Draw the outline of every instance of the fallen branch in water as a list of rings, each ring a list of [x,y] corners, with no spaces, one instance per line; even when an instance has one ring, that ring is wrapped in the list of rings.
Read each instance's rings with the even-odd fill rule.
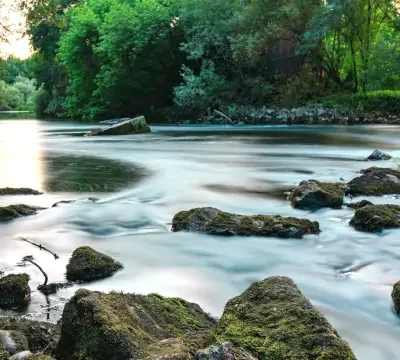
[[[214,112],[218,115],[229,121],[231,125],[234,125],[234,123],[232,119],[220,111],[214,109]]]
[[[25,256],[22,258],[22,262],[24,263],[28,262],[34,265],[40,270],[43,275],[45,279],[44,284],[41,286],[46,287],[48,282],[48,278],[47,274],[34,260],[33,256]]]
[[[41,250],[43,249],[43,250],[48,252],[54,256],[55,260],[56,260],[60,257],[55,253],[54,253],[50,250],[42,246],[41,244],[37,244],[32,242],[25,238],[21,237],[20,238],[20,239],[31,244],[32,245],[33,245],[37,247]]]

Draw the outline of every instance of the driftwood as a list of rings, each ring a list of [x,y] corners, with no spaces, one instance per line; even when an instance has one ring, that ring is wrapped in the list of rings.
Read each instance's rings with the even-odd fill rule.
[[[43,275],[45,279],[44,284],[41,286],[46,287],[48,282],[48,278],[47,274],[42,268],[42,267],[37,264],[34,260],[33,256],[24,256],[22,260],[23,263],[28,262],[34,265],[40,270]]]
[[[214,109],[214,112],[218,115],[229,121],[231,125],[234,125],[234,123],[232,119],[220,111]]]
[[[40,244],[37,244],[32,242],[25,238],[21,237],[20,238],[20,239],[31,244],[32,245],[36,246],[37,247],[41,250],[47,251],[48,252],[54,256],[54,257],[56,261],[59,257],[56,253],[54,253],[50,250],[44,247]]]

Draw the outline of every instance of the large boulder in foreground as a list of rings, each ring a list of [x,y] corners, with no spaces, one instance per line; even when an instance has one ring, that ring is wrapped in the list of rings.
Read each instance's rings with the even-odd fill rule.
[[[218,325],[217,337],[219,341],[230,341],[236,346],[241,347],[247,350],[260,360],[295,360],[304,359],[327,360],[357,360],[346,342],[342,339],[325,318],[300,291],[296,285],[289,277],[272,277],[262,281],[253,283],[243,294],[230,300],[225,307],[223,315]]]
[[[120,122],[114,125],[112,125],[103,129],[94,131],[88,133],[87,136],[113,135],[123,135],[143,133],[147,133],[151,131],[147,124],[144,115],[136,118],[125,120],[127,121]]]
[[[12,205],[4,207],[0,207],[0,221],[8,221],[19,218],[20,217],[28,216],[37,214],[37,208],[36,208],[21,204],[17,205]]]
[[[346,194],[354,196],[364,195],[369,196],[378,196],[392,194],[400,194],[400,171],[388,168],[383,168],[373,167],[362,171],[361,172],[361,176],[355,178],[348,183],[348,187],[346,191]]]
[[[213,328],[214,322],[199,306],[177,298],[165,298],[156,294],[151,294],[147,296],[130,294],[113,293],[107,294],[80,289],[65,306],[62,318],[61,338],[57,348],[56,357],[62,360],[79,360],[83,359],[112,360],[145,359],[150,357],[156,347],[156,352],[161,350],[165,343],[165,349],[171,349],[170,345],[182,338],[189,337],[206,333]],[[160,353],[158,359],[166,358]]]
[[[25,336],[28,342],[28,347],[22,350],[30,350],[35,353],[38,352],[49,355],[53,354],[60,337],[60,326],[57,324],[52,324],[48,322],[40,322],[17,317],[0,317],[0,329],[21,333]]]
[[[289,199],[294,208],[313,210],[326,207],[335,208],[340,208],[343,204],[344,192],[341,183],[326,183],[315,180],[310,180],[306,181],[302,181],[290,194]]]
[[[112,275],[117,271],[123,268],[122,264],[116,261],[110,257],[87,246],[76,249],[72,255],[66,269],[66,274],[67,280],[72,281],[85,282],[107,277]]]
[[[5,308],[10,308],[19,307],[25,305],[29,302],[31,290],[28,284],[30,279],[28,274],[12,274],[0,278],[0,307]]]
[[[378,161],[389,160],[393,157],[392,156],[379,150],[376,150],[366,159],[372,161]]]
[[[209,208],[197,208],[187,211],[182,211],[175,215],[172,224],[172,231],[176,232],[180,231],[199,232],[209,234],[230,236],[234,235],[245,236],[258,236],[288,238],[299,238],[309,234],[320,234],[319,224],[306,219],[301,219],[290,217],[286,217],[267,215],[243,216],[224,212],[218,209]]]
[[[385,229],[396,228],[400,228],[400,206],[396,205],[368,205],[356,210],[354,215],[349,224],[358,230],[368,232],[379,232]]]
[[[400,281],[394,285],[393,290],[391,295],[394,307],[394,308],[399,315],[400,313]]]
[[[0,188],[0,196],[11,195],[40,195],[44,193],[28,188],[11,188],[7,187],[5,188]]]

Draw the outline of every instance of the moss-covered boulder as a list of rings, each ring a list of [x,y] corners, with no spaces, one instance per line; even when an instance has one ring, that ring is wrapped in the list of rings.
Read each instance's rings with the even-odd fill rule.
[[[394,308],[399,315],[400,313],[400,281],[394,285],[393,290],[391,295],[394,307]]]
[[[389,160],[393,157],[392,156],[379,150],[374,150],[373,153],[365,160],[374,161],[378,161]]]
[[[232,214],[213,208],[196,208],[191,210],[179,212],[173,219],[172,226],[172,231],[176,232],[180,231],[199,232],[209,234],[230,236],[234,235],[245,236],[258,236],[288,238],[299,238],[309,234],[320,234],[319,224],[306,219],[301,219],[290,217],[286,217],[267,215],[262,215],[248,216]]]
[[[126,120],[110,126],[100,130],[93,131],[88,133],[87,136],[111,135],[125,135],[130,134],[147,133],[151,131],[150,127],[148,127],[146,120],[144,116],[141,116],[136,118]]]
[[[37,208],[36,208],[21,204],[17,204],[19,205],[12,205],[4,207],[0,207],[0,221],[7,221],[15,219],[21,217],[33,215],[37,214]]]
[[[24,334],[18,331],[2,330],[0,330],[0,343],[3,347],[8,352],[10,356],[15,354],[28,348],[28,343],[27,339]]]
[[[25,350],[29,349],[31,351],[35,353],[39,352],[42,354],[50,355],[54,354],[56,346],[59,340],[60,334],[60,325],[47,322],[40,322],[17,317],[0,317],[0,329],[18,332],[24,334],[28,341],[28,346]]]
[[[394,205],[368,205],[356,210],[354,215],[349,224],[358,230],[368,232],[379,232],[385,229],[396,228],[400,228],[400,206]]]
[[[307,181],[303,181],[290,193],[289,200],[294,208],[313,210],[326,207],[335,208],[340,208],[343,204],[344,192],[342,189],[343,184],[339,183],[332,183],[320,182],[316,180],[309,180]]]
[[[272,277],[262,281],[253,283],[244,293],[228,302],[218,326],[217,339],[222,342],[229,341],[234,345],[245,349],[261,360],[304,360],[308,359],[323,360],[356,360],[354,355],[346,342],[342,340],[325,318],[300,291],[296,285],[290,278],[282,277]]]
[[[367,200],[361,200],[361,201],[353,203],[349,203],[348,202],[347,207],[352,208],[356,210],[369,205],[373,205],[373,203]]]
[[[28,188],[13,188],[7,187],[5,188],[0,188],[0,196],[11,195],[40,195],[44,193]]]
[[[214,321],[197,305],[175,298],[165,298],[159,295],[153,294],[146,296],[130,294],[113,293],[107,294],[82,290],[77,291],[75,295],[65,306],[62,318],[61,338],[57,348],[56,357],[62,360],[78,360],[85,359],[110,360],[145,359],[149,354],[148,348],[160,348],[156,345],[163,340],[184,337],[190,334],[203,333],[211,329],[214,325]]]
[[[0,307],[5,308],[12,308],[22,306],[26,304],[29,300],[31,290],[28,284],[30,279],[28,274],[12,274],[0,278]]]
[[[122,264],[116,261],[110,257],[89,247],[85,246],[86,247],[81,247],[75,250],[70,259],[67,268],[66,276],[69,281],[81,281],[85,282],[107,277],[112,275],[117,271],[123,268]]]
[[[400,194],[400,171],[387,168],[372,167],[361,171],[361,176],[355,178],[349,182],[346,192],[347,195],[357,196],[361,195],[370,196],[378,196],[390,194]]]

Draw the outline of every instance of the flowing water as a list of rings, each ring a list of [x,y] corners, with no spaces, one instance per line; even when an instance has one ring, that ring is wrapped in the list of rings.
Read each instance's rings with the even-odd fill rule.
[[[32,301],[22,313],[32,318],[58,320],[65,302],[80,286],[64,289],[47,299],[35,289],[44,279],[34,266],[16,267],[22,256],[32,255],[48,274],[51,282],[63,281],[66,263],[73,250],[79,246],[88,245],[115,258],[124,264],[124,270],[107,279],[83,285],[91,290],[145,293],[155,292],[168,296],[177,296],[199,304],[208,312],[220,317],[227,299],[239,294],[253,281],[276,275],[290,276],[351,345],[359,360],[391,360],[400,358],[400,320],[393,312],[390,296],[393,283],[400,279],[400,230],[390,230],[377,235],[357,232],[348,225],[354,211],[345,207],[339,210],[324,209],[314,212],[295,210],[287,203],[285,193],[302,180],[312,178],[325,181],[351,180],[361,169],[372,165],[361,161],[376,148],[390,152],[396,158],[379,166],[395,167],[400,163],[400,128],[387,126],[348,126],[194,127],[186,126],[152,127],[152,134],[112,137],[80,137],[75,135],[94,126],[73,123],[30,120],[2,120],[0,124],[0,187],[29,187],[46,192],[40,196],[6,196],[0,198],[0,206],[18,203],[46,207],[38,215],[0,224],[0,269],[8,273],[28,272],[31,277]],[[286,240],[267,238],[220,237],[189,233],[172,233],[170,229],[173,216],[178,211],[203,206],[213,206],[230,212],[248,214],[276,214],[309,218],[318,221],[323,231],[320,236],[309,236],[301,240]],[[20,236],[39,243],[61,256],[57,261],[49,254],[21,240]],[[390,196],[370,199],[374,202],[400,204],[400,199]],[[83,200],[51,208],[56,201]],[[97,203],[84,199],[96,197]],[[16,313],[2,311],[0,315]]]

